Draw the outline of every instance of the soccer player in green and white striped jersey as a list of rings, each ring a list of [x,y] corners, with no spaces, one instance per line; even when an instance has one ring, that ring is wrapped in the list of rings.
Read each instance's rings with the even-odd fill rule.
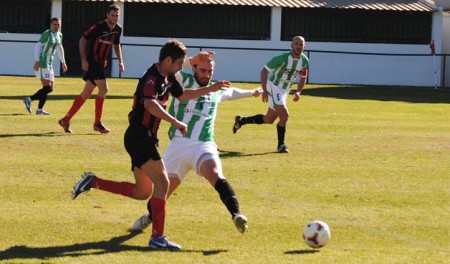
[[[287,123],[289,114],[286,103],[287,96],[293,83],[299,74],[300,77],[294,97],[293,102],[299,101],[300,95],[304,87],[308,73],[309,67],[309,60],[303,52],[305,45],[304,37],[297,36],[292,39],[291,47],[291,51],[283,53],[271,59],[261,71],[261,83],[263,90],[262,101],[269,103],[268,109],[266,115],[260,114],[254,116],[246,117],[236,116],[233,128],[233,134],[245,124],[272,124],[278,118],[277,128],[278,142],[277,152],[282,153],[287,153],[289,152],[285,144],[286,123]]]
[[[186,134],[179,133],[173,125],[169,129],[169,136],[171,140],[163,159],[167,170],[170,181],[168,197],[173,193],[190,170],[194,170],[198,175],[206,179],[218,193],[221,200],[228,210],[237,229],[241,234],[247,230],[247,218],[240,213],[239,203],[234,190],[223,174],[221,162],[216,144],[214,140],[214,125],[219,103],[225,100],[229,100],[261,95],[262,89],[247,90],[232,87],[207,94],[194,99],[181,101],[174,97],[169,108],[169,113],[178,120],[186,124],[188,128]],[[214,70],[215,63],[212,52],[201,52],[189,60],[193,74],[185,72],[178,72],[175,76],[180,85],[187,90],[210,85]],[[150,203],[147,206],[149,213],[142,216],[136,220],[130,230],[144,230],[152,221]]]
[[[43,107],[47,99],[48,94],[52,92],[54,87],[54,74],[53,65],[55,52],[58,52],[58,55],[62,64],[63,73],[67,71],[67,66],[65,60],[64,51],[62,43],[62,34],[59,30],[61,25],[61,21],[59,17],[55,17],[50,20],[50,29],[48,29],[42,33],[39,40],[35,46],[35,62],[33,68],[35,72],[36,78],[40,79],[43,87],[31,96],[23,99],[25,105],[28,112],[32,113],[31,102],[35,100],[39,100],[38,108],[36,111],[36,115],[50,115],[50,113],[45,111]]]

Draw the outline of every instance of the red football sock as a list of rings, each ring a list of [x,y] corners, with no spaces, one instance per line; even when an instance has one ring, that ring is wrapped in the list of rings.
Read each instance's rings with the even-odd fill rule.
[[[133,193],[135,186],[136,185],[128,182],[119,182],[101,179],[97,177],[93,182],[92,184],[92,188],[96,188],[101,190],[106,191],[113,193],[122,195],[127,197],[134,198]]]
[[[96,95],[95,104],[95,120],[94,124],[97,124],[101,122],[102,115],[103,111],[103,106],[105,98],[104,98],[97,96]]]
[[[72,106],[64,118],[64,119],[66,122],[70,122],[71,118],[75,115],[85,102],[85,98],[84,100],[80,95],[75,98],[75,99]]]
[[[157,238],[164,234],[164,229],[166,210],[166,200],[159,199],[154,197],[152,197],[150,201],[152,213],[152,223],[153,221],[152,228],[152,238]]]

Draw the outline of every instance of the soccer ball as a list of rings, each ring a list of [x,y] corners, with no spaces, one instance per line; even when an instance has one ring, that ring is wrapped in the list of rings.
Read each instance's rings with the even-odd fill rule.
[[[306,225],[304,229],[303,238],[306,244],[311,247],[314,248],[319,248],[325,246],[329,241],[331,237],[331,233],[329,227],[325,222],[321,221],[312,221]]]

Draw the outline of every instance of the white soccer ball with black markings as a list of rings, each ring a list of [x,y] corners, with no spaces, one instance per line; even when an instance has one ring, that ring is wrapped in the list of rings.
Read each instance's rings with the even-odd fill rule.
[[[305,226],[303,234],[303,238],[306,244],[311,247],[314,248],[320,248],[324,246],[330,241],[331,237],[331,233],[329,227],[325,222],[321,221],[312,221]]]

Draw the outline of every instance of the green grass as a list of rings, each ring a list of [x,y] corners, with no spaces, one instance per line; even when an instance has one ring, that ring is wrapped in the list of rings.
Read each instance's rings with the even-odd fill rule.
[[[121,181],[132,181],[129,158],[123,146],[123,137],[137,80],[128,79],[109,79],[110,90],[105,105],[104,122],[113,132],[105,136],[93,132],[94,100],[89,99],[72,121],[73,134],[65,134],[57,122],[67,111],[84,84],[80,78],[57,78],[55,91],[51,94],[45,108],[54,115],[41,117],[27,113],[21,99],[39,89],[39,81],[30,77],[0,76],[0,263],[405,263],[446,263],[450,257],[450,230],[448,226],[450,211],[450,91],[429,88],[319,85],[308,85],[299,103],[295,104],[289,99],[290,118],[288,124],[286,142],[290,151],[288,155],[274,153],[276,146],[276,125],[245,126],[234,136],[231,130],[235,114],[252,115],[266,112],[266,105],[253,98],[221,103],[216,128],[216,141],[221,151],[224,172],[239,197],[242,212],[249,218],[249,232],[243,236],[236,231],[228,214],[217,194],[208,183],[191,172],[185,181],[169,200],[165,233],[173,240],[183,246],[183,251],[177,253],[148,251],[147,244],[150,233],[130,234],[126,228],[146,210],[144,202],[93,190],[72,201],[69,193],[83,171],[91,170],[104,178]],[[332,241],[319,251],[308,248],[300,238],[304,225],[310,220],[322,220],[330,224]],[[165,151],[168,141],[166,136],[167,126],[164,122],[160,129],[161,153]],[[235,86],[249,88],[259,84],[235,84]]]

